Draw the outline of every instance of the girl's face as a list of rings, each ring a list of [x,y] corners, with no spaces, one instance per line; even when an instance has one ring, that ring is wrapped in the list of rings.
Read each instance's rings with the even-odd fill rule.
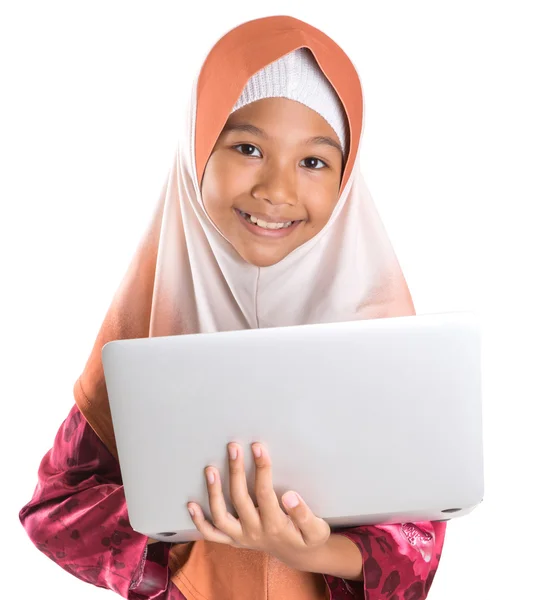
[[[319,114],[302,104],[285,98],[266,98],[243,107],[231,115],[218,139],[207,164],[201,186],[204,205],[211,219],[244,260],[259,267],[274,265],[317,234],[327,223],[337,202],[343,166],[343,159],[339,139],[331,127]]]

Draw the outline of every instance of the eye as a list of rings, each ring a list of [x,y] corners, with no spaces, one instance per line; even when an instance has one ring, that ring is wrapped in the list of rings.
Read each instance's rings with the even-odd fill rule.
[[[308,157],[302,160],[301,164],[309,169],[313,170],[317,170],[328,166],[325,162],[317,158],[313,157]],[[319,166],[316,165],[318,164]]]
[[[258,148],[253,145],[249,144],[240,144],[232,147],[239,152],[247,156],[262,157]],[[259,154],[254,154],[256,152]]]

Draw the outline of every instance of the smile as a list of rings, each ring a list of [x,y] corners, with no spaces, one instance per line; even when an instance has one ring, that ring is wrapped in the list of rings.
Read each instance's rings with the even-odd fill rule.
[[[302,223],[302,220],[285,221],[279,222],[267,221],[238,209],[234,209],[241,223],[253,234],[267,238],[277,238],[284,237],[288,235],[297,228],[298,225]]]
[[[263,229],[269,229],[273,230],[287,228],[293,225],[294,221],[280,222],[267,222],[254,216],[249,214],[242,211],[238,211],[240,215],[248,222],[253,224]]]

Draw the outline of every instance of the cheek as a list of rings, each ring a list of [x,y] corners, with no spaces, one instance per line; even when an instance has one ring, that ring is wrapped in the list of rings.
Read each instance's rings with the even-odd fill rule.
[[[243,194],[247,184],[246,178],[239,168],[232,164],[232,161],[222,160],[217,155],[213,155],[206,166],[205,173],[202,184],[202,195],[204,204],[209,214],[224,210],[233,205],[236,198]]]
[[[309,214],[309,219],[314,229],[321,229],[327,223],[337,204],[339,187],[332,185],[319,186],[315,189],[311,188],[303,197],[306,198],[306,207]]]

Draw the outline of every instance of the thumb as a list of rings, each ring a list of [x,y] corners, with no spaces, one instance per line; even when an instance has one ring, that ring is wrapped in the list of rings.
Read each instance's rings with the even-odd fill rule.
[[[293,491],[288,491],[282,497],[282,502],[287,513],[302,535],[304,541],[307,546],[317,546],[326,542],[330,534],[330,526],[322,519],[315,516],[299,494]]]

